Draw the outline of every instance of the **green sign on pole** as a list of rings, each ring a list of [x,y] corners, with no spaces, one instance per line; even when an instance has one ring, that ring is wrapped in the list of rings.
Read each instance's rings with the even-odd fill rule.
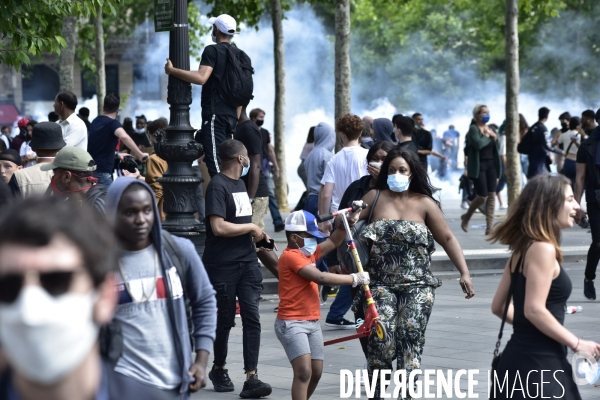
[[[154,18],[155,32],[171,31],[174,26],[174,0],[154,0]]]

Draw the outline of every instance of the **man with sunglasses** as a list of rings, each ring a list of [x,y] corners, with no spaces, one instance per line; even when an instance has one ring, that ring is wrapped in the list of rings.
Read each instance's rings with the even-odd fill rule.
[[[43,171],[53,170],[53,175],[50,186],[53,193],[79,205],[86,203],[102,216],[105,216],[105,199],[107,190],[104,186],[98,183],[98,179],[92,176],[93,171],[97,169],[94,161],[90,154],[81,148],[74,146],[68,146],[59,151],[54,159],[51,163],[45,164],[40,168]]]
[[[61,199],[49,197],[32,197],[12,204],[0,218],[0,321],[0,344],[9,368],[0,372],[0,399],[37,399],[104,400],[120,398],[109,394],[109,376],[101,361],[98,340],[99,327],[111,320],[116,302],[114,269],[117,259],[114,236],[106,221],[82,208],[73,208]]]
[[[118,269],[116,290],[120,299],[112,322],[106,331],[107,351],[103,353],[117,385],[121,383],[151,392],[147,397],[141,397],[134,392],[121,394],[121,399],[142,399],[146,400],[171,399],[189,399],[189,392],[195,392],[205,386],[208,357],[215,338],[216,312],[215,294],[202,263],[191,241],[171,235],[161,230],[160,215],[152,190],[145,182],[127,177],[119,177],[109,188],[106,199],[107,220],[114,222],[116,236],[123,251],[117,263]],[[189,316],[193,322],[193,331],[190,338]],[[194,361],[191,355],[194,347],[196,354]],[[192,314],[188,316],[188,305]]]

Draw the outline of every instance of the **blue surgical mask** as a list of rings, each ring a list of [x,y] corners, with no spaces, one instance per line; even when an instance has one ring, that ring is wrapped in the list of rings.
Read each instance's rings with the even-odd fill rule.
[[[243,168],[241,176],[243,176],[242,177],[247,175],[249,171],[250,165],[250,159],[247,159],[248,163],[247,167],[242,164]]]
[[[409,188],[410,180],[409,181],[410,176],[408,176],[396,173],[397,174],[393,174],[389,175],[388,174],[387,183],[390,189],[395,192],[404,192]]]
[[[309,257],[316,252],[317,246],[318,244],[316,239],[314,238],[303,238],[304,240],[304,247],[301,248],[299,247],[300,252],[307,257]]]
[[[488,123],[490,119],[490,115],[488,114],[486,114],[482,116],[482,122],[486,124]]]

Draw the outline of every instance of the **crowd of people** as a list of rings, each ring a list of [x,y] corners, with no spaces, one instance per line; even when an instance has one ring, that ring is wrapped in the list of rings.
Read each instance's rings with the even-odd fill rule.
[[[111,92],[104,97],[102,114],[89,122],[89,109],[77,107],[77,96],[67,91],[58,93],[47,122],[19,119],[15,138],[3,126],[0,159],[0,363],[9,365],[0,375],[0,398],[133,399],[185,399],[211,381],[216,393],[236,390],[227,368],[229,337],[238,313],[242,322],[243,367],[246,374],[239,396],[244,399],[270,396],[273,387],[258,378],[261,323],[259,304],[262,288],[261,263],[279,279],[279,301],[274,329],[293,369],[292,399],[307,399],[314,393],[323,371],[324,352],[320,308],[332,285],[340,287],[324,321],[327,327],[352,330],[365,316],[368,300],[364,284],[373,284],[372,297],[387,332],[383,338],[373,335],[360,339],[368,375],[396,366],[408,373],[420,368],[427,326],[441,281],[431,272],[431,256],[438,242],[460,274],[459,285],[467,300],[476,294],[461,247],[448,225],[429,177],[430,161],[440,159],[444,170],[457,167],[460,133],[452,126],[441,136],[442,148],[435,149],[433,133],[425,129],[423,114],[394,115],[392,119],[341,115],[333,127],[323,121],[310,129],[297,171],[307,189],[296,210],[283,219],[274,195],[274,180],[280,174],[269,132],[262,127],[267,113],[261,109],[233,105],[219,92],[236,27],[233,17],[224,15],[211,19],[214,44],[205,48],[198,72],[176,69],[168,59],[164,72],[202,87],[202,126],[194,138],[204,145],[204,155],[194,162],[194,173],[210,182],[195,190],[198,218],[206,227],[205,252],[199,256],[191,242],[162,230],[165,197],[159,181],[169,166],[151,147],[169,129],[166,118],[150,121],[143,115],[119,121],[120,96]],[[466,232],[472,214],[484,204],[488,239],[508,245],[513,255],[507,264],[491,310],[516,328],[496,369],[512,376],[542,369],[562,370],[557,379],[571,399],[580,399],[566,356],[566,347],[600,357],[600,344],[578,338],[563,327],[565,306],[572,284],[561,266],[560,231],[585,218],[579,203],[585,189],[592,239],[585,274],[584,295],[595,300],[594,279],[600,255],[600,185],[597,168],[600,112],[584,111],[581,119],[562,113],[560,130],[547,133],[548,108],[540,108],[538,122],[529,128],[522,115],[519,152],[525,155],[527,184],[503,223],[494,224],[495,202],[505,182],[506,148],[504,128],[490,124],[490,109],[481,103],[473,108],[473,120],[465,136],[465,175],[475,191],[460,222]],[[340,217],[318,222],[316,216],[355,206],[347,221],[355,236],[369,244],[363,272],[350,273],[340,250],[347,233]],[[285,231],[286,245],[281,254],[265,230],[264,217],[270,210],[275,232]],[[563,175],[548,175],[552,161]],[[561,393],[548,382],[544,393]],[[382,388],[378,379],[374,396],[379,399]],[[356,321],[344,318],[351,308]],[[494,398],[509,398],[504,392]]]

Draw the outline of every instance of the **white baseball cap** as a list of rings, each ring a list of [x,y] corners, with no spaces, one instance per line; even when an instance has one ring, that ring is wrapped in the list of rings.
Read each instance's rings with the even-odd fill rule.
[[[225,14],[222,14],[217,17],[213,17],[209,19],[209,23],[215,25],[219,31],[225,34],[232,36],[237,33],[236,28],[237,24],[235,19],[229,15]]]
[[[320,232],[317,225],[315,216],[309,212],[304,210],[300,210],[291,213],[285,220],[285,230],[291,232],[306,232],[314,237],[319,238],[327,238],[324,234]]]

